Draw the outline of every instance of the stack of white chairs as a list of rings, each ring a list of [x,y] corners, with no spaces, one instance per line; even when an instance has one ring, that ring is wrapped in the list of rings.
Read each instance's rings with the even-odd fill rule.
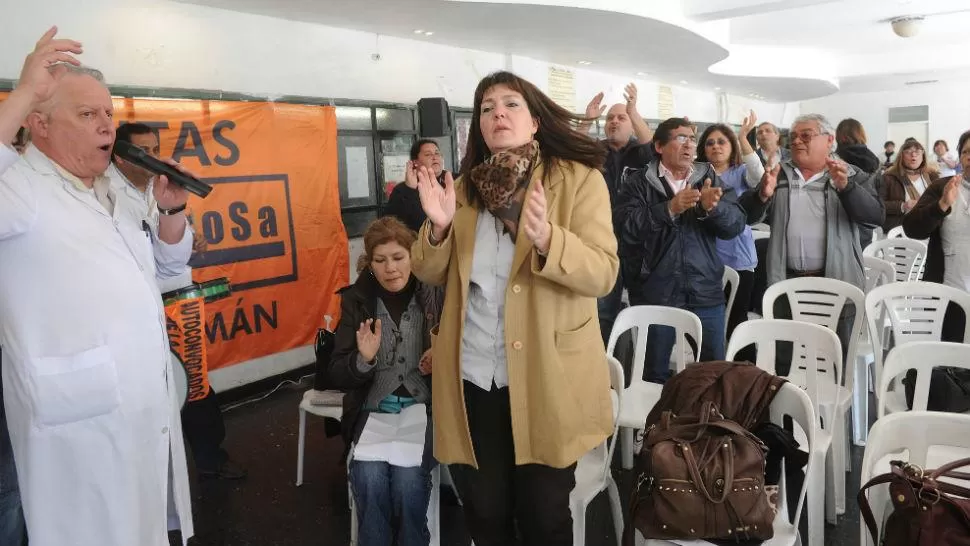
[[[774,303],[781,298],[787,298],[790,307],[792,320],[816,324],[835,332],[843,310],[851,303],[855,310],[845,362],[850,365],[847,370],[841,367],[833,370],[831,361],[820,362],[817,371],[818,377],[827,379],[818,382],[818,394],[812,398],[816,404],[825,429],[832,433],[832,454],[834,474],[829,477],[828,487],[833,488],[835,504],[827,512],[829,521],[834,524],[837,514],[844,514],[846,505],[844,472],[848,470],[850,458],[849,445],[845,425],[854,397],[856,372],[851,367],[856,361],[856,348],[864,320],[864,294],[859,288],[839,280],[828,278],[803,277],[790,279],[773,284],[766,291],[763,298],[763,311],[766,319],[774,318]],[[787,378],[800,386],[807,387],[806,366],[793,366]],[[852,413],[855,423],[868,414],[857,408]],[[795,343],[795,356],[799,355],[799,344]]]
[[[896,281],[916,281],[921,280],[928,246],[925,242],[903,237],[895,237],[873,242],[863,250],[863,256],[870,256],[883,259],[893,264],[896,269]]]
[[[836,468],[839,452],[833,448],[833,427],[829,425],[824,426],[819,417],[819,392],[828,389],[827,384],[837,384],[842,366],[842,355],[841,344],[834,331],[819,325],[792,320],[756,319],[742,323],[734,332],[727,349],[727,360],[733,360],[739,351],[754,344],[757,352],[756,364],[760,368],[774,375],[776,364],[776,343],[780,341],[794,343],[792,371],[801,369],[804,379],[804,385],[793,384],[804,389],[813,408],[814,439],[809,440],[811,460],[815,466],[807,472],[815,478],[805,478],[808,485],[808,518],[809,544],[822,544],[824,533],[824,519],[835,520],[836,496],[837,488],[846,486],[844,472]]]

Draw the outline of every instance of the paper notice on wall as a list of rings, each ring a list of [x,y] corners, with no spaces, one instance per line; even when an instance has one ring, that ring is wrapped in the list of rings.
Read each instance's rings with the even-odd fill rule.
[[[662,85],[658,85],[658,118],[664,120],[674,116],[674,99],[672,89],[670,86]]]
[[[548,76],[548,96],[555,102],[570,112],[575,112],[576,91],[575,90],[575,75],[573,71],[567,69],[550,66]]]
[[[370,196],[371,192],[366,147],[353,147],[349,146],[345,148],[345,155],[347,179],[347,197],[351,199],[366,198]]]
[[[409,160],[410,155],[383,155],[383,172],[385,184],[399,183],[405,181],[407,164]]]

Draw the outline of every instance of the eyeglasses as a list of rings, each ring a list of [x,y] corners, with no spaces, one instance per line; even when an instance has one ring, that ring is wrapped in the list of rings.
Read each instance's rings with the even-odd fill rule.
[[[801,142],[809,143],[815,138],[822,135],[821,133],[810,131],[803,131],[799,133],[791,133],[790,136],[792,142],[802,141]]]
[[[671,139],[683,145],[689,141],[692,145],[697,143],[697,137],[694,135],[688,135],[680,134],[678,135],[674,135]]]
[[[718,144],[724,146],[728,144],[728,140],[727,140],[723,138],[715,139],[711,138],[713,139],[708,139],[706,142],[706,146],[713,146]]]

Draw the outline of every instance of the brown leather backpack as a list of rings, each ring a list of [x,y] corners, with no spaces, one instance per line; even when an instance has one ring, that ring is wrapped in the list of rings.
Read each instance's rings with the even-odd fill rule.
[[[970,465],[970,458],[954,461],[934,471],[925,471],[917,466],[899,461],[891,461],[891,472],[874,478],[860,488],[857,500],[865,523],[875,544],[879,544],[876,522],[865,493],[870,487],[888,482],[890,496],[894,509],[885,521],[882,546],[970,546],[970,489],[939,480],[948,477],[964,480],[970,479],[970,475],[955,470]]]
[[[645,435],[643,448],[637,459],[638,476],[626,531],[625,544],[633,545],[633,526],[649,539],[703,539],[766,540],[772,537],[775,511],[769,503],[765,490],[765,457],[768,449],[757,437],[736,423],[723,418],[712,401],[703,403],[700,414],[676,416],[669,411],[664,412],[658,424],[649,428]]]

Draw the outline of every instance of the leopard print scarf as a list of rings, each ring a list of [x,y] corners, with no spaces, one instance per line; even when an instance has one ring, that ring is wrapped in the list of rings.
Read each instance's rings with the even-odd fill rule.
[[[516,238],[520,215],[525,202],[526,191],[529,184],[533,167],[539,154],[539,143],[533,140],[522,146],[492,155],[484,162],[471,170],[470,177],[482,198],[488,211],[503,223],[505,230],[514,242]]]

